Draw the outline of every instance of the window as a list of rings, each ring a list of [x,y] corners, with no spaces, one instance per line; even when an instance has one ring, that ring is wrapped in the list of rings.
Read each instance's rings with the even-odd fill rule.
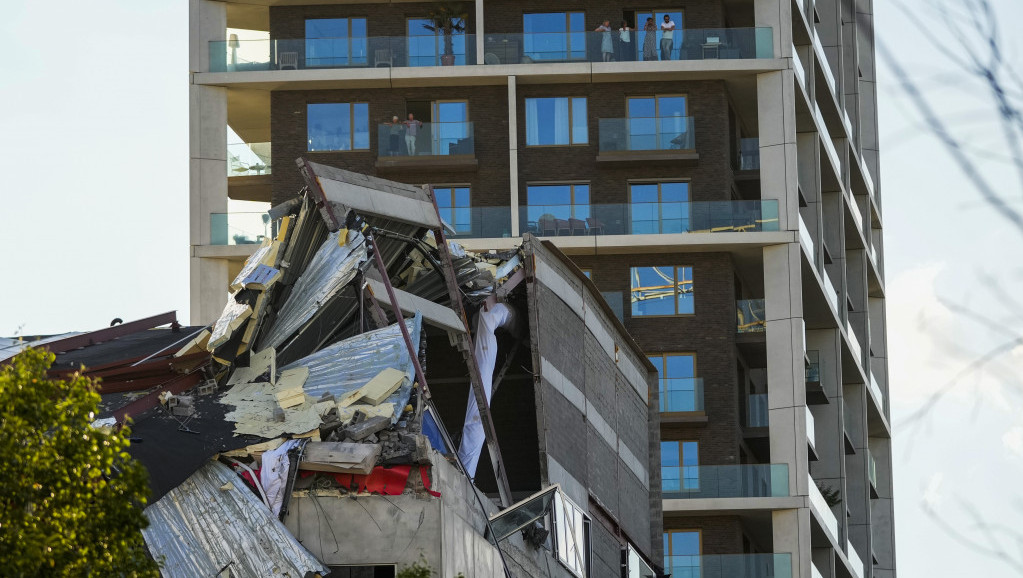
[[[632,267],[631,272],[631,300],[633,316],[665,316],[694,314],[692,266],[661,266],[659,267]]]
[[[470,188],[466,186],[442,186],[433,188],[441,218],[455,229],[457,235],[472,233],[470,201]]]
[[[581,12],[554,12],[552,13],[535,13],[523,15],[523,54],[528,58],[534,60],[580,60],[586,58],[586,33],[585,14]]]
[[[367,65],[367,22],[365,18],[340,18],[338,19],[309,19],[305,21],[306,34],[305,65],[309,67],[337,67],[363,65]]]
[[[693,135],[687,115],[687,98],[684,94],[647,97],[631,97],[627,99],[628,129],[628,150],[689,150],[695,147]]]
[[[587,104],[585,96],[575,98],[526,98],[526,144],[530,146],[588,144],[587,111]]]
[[[582,510],[560,492],[556,492],[554,502],[554,509],[555,543],[558,560],[575,575],[581,578],[588,576],[589,556],[589,533],[588,522]]]
[[[665,412],[682,412],[703,411],[703,405],[702,392],[695,374],[696,358],[694,354],[688,353],[665,353],[647,357],[657,369],[659,376],[659,389],[660,411]]]
[[[687,232],[689,228],[689,182],[665,182],[661,183],[630,183],[630,214],[632,234],[662,234]]]
[[[324,104],[307,104],[307,127],[308,151],[335,151],[364,150],[369,148],[369,124],[368,103],[328,103]]]
[[[662,492],[667,493],[676,493],[687,491],[698,490],[700,485],[699,472],[699,444],[695,441],[661,441],[661,448]]]
[[[531,185],[527,187],[527,227],[541,235],[570,235],[579,232],[585,234],[586,220],[590,217],[589,184],[553,184],[551,185]]]
[[[453,32],[450,36],[446,36],[442,31],[434,31],[426,27],[433,25],[432,20],[424,18],[409,18],[407,22],[408,40],[408,65],[412,67],[427,66],[437,66],[442,64],[442,55],[449,54],[453,57],[453,65],[464,65],[466,56],[466,36],[464,30],[460,32]],[[450,50],[445,46],[449,39],[451,43]]]
[[[664,570],[674,576],[684,576],[698,578],[700,574],[700,557],[702,550],[702,538],[700,530],[680,530],[665,532],[663,550],[665,558]]]
[[[635,20],[637,35],[638,59],[643,60],[665,60],[665,50],[670,50],[669,60],[679,60],[682,53],[684,30],[684,12],[677,10],[667,9],[669,10],[648,10],[635,12]],[[654,41],[649,45],[653,51],[646,50],[646,33],[644,29],[647,18],[653,18],[656,29]],[[675,28],[673,32],[667,33],[661,30],[665,14],[669,16],[671,21],[675,23]],[[666,39],[671,41],[670,49],[663,41]]]

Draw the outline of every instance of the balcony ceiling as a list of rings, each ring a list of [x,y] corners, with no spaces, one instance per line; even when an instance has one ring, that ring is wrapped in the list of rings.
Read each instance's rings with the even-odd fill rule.
[[[243,89],[233,89],[228,91],[228,123],[245,142],[270,142],[270,92],[265,90]]]
[[[254,4],[233,2],[226,4],[226,11],[227,27],[248,30],[254,30],[269,31],[269,12],[268,7]]]

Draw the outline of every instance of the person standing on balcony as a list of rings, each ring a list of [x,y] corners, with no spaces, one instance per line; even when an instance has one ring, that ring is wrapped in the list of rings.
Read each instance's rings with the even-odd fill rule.
[[[422,128],[423,123],[415,119],[413,113],[408,113],[408,119],[405,123],[405,140],[409,156],[414,156],[416,148],[416,138],[419,128]]]
[[[612,31],[609,20],[604,20],[602,24],[594,30],[597,32],[602,32],[601,39],[601,49],[603,62],[610,62],[614,60],[614,51],[612,37]]]
[[[391,156],[396,156],[400,154],[401,144],[401,136],[404,129],[404,124],[400,121],[398,115],[393,115],[391,123],[385,123],[389,128],[388,132],[389,140],[388,154]]]
[[[656,26],[653,17],[648,17],[644,27],[644,36],[643,59],[645,61],[657,61],[656,46]]]
[[[660,44],[661,60],[670,60],[673,49],[674,41],[674,32],[676,25],[671,19],[669,14],[665,14],[663,21],[660,27],[662,32],[662,36]]]
[[[617,61],[631,61],[635,59],[635,54],[632,41],[632,30],[628,25],[627,21],[623,20],[618,31]]]

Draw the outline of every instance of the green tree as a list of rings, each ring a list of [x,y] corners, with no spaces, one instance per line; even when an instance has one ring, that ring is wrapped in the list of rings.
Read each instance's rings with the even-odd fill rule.
[[[10,576],[157,576],[157,564],[148,556],[140,531],[149,524],[142,512],[148,496],[147,475],[142,465],[131,460],[126,451],[129,445],[128,428],[107,434],[91,427],[100,398],[92,381],[76,373],[67,381],[48,378],[47,371],[56,357],[44,349],[26,349],[0,370],[0,489],[0,573]]]

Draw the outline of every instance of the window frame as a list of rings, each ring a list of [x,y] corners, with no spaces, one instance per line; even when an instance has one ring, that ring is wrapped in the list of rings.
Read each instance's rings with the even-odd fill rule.
[[[349,67],[361,67],[369,65],[369,18],[365,16],[347,16],[343,17],[308,17],[304,19],[305,36],[303,50],[303,59],[305,68],[316,69],[342,68]],[[347,42],[347,64],[332,63],[327,65],[309,65],[309,40],[332,40],[337,41],[343,38],[337,37],[309,37],[308,28],[308,22],[318,20],[322,21],[331,20],[338,21],[343,20],[347,21],[348,35],[344,38]],[[362,40],[365,53],[362,57],[363,62],[355,62],[353,55],[353,44],[354,40]],[[361,37],[353,36],[353,20],[363,20],[366,33]],[[331,60],[338,60],[338,57],[331,57]]]
[[[556,560],[568,571],[579,578],[587,578],[590,574],[592,556],[591,551],[590,519],[586,511],[575,503],[559,488],[554,497],[554,502],[551,508],[551,517],[553,528],[553,534],[551,544]],[[563,511],[573,510],[573,517],[577,517],[583,527],[575,530],[574,538],[582,540],[585,551],[580,552],[577,546],[574,561],[568,560],[568,552],[563,553],[561,544],[565,541],[565,550],[569,550],[568,536],[563,536],[562,532],[566,531],[568,524],[561,520],[558,515],[559,507]],[[583,568],[576,568],[574,562],[580,562]]]
[[[665,562],[672,557],[677,556],[694,556],[698,558],[702,558],[703,546],[702,529],[696,528],[686,528],[682,529],[663,530],[665,551],[662,553],[665,558]],[[670,535],[673,534],[686,534],[697,533],[698,553],[694,555],[690,554],[675,554],[671,552],[671,547],[672,541]],[[673,565],[665,563],[665,569],[671,568],[674,569]]]
[[[536,97],[524,97],[523,101],[525,124],[524,122],[525,138],[525,146],[529,148],[572,147],[581,147],[590,146],[589,133],[589,105],[587,96],[541,96]],[[530,126],[529,101],[534,100],[557,100],[564,99],[568,101],[567,109],[568,113],[567,125],[568,143],[539,144],[530,144],[529,141]],[[582,100],[586,109],[583,126],[586,128],[586,142],[575,142],[573,127],[573,121],[575,117],[575,100]]]
[[[674,439],[670,440],[660,440],[662,453],[661,460],[661,467],[664,467],[664,457],[663,452],[664,444],[678,444],[677,457],[679,466],[667,466],[669,467],[679,467],[679,488],[678,493],[698,492],[701,490],[699,473],[700,467],[700,444],[699,440],[687,439]],[[695,465],[686,465],[685,460],[686,453],[685,448],[685,444],[694,444],[696,456]],[[685,468],[695,468],[697,473],[694,486],[687,486],[686,479],[694,479],[685,477]],[[662,477],[662,492],[663,490],[663,475]]]
[[[445,211],[452,211],[452,218],[456,209],[465,209],[469,211],[469,217],[468,230],[464,231],[459,231],[455,220],[447,221],[456,231],[456,236],[466,234],[471,234],[473,230],[472,207],[472,189],[471,184],[433,184],[431,188],[437,201],[439,211],[443,220]],[[456,193],[456,189],[466,189],[468,196],[468,205],[464,207],[455,205]],[[441,206],[438,190],[446,190],[450,191],[451,207],[446,207]]]
[[[663,381],[667,379],[684,379],[689,378],[695,380],[698,379],[698,357],[696,352],[692,351],[670,351],[668,352],[646,353],[646,357],[653,363],[653,359],[660,358],[662,369],[667,367],[667,358],[671,356],[690,357],[693,370],[691,376],[674,378],[664,376],[662,371],[658,371],[658,388],[657,393],[659,401],[664,392],[664,388]],[[664,409],[664,404],[660,404],[660,413],[678,414],[695,413],[702,413],[704,410],[678,411],[668,411]],[[694,396],[696,386],[694,381]]]
[[[640,234],[634,232],[633,205],[651,205],[655,203],[641,203],[633,201],[633,185],[657,185],[658,225],[658,232],[649,234],[678,234],[687,233],[691,230],[692,216],[692,179],[631,179],[627,181],[629,214],[629,228],[630,234]],[[667,204],[663,199],[663,188],[664,184],[686,184],[686,201],[677,201],[685,205],[685,213],[682,218],[686,220],[686,227],[678,233],[664,231],[664,219],[662,206]]]
[[[370,110],[368,102],[306,102],[306,124],[307,128],[306,141],[307,148],[305,152],[314,153],[350,153],[367,152],[371,150],[372,146],[372,136],[369,129],[370,121]],[[311,149],[312,144],[310,136],[310,108],[319,105],[348,105],[349,131],[349,149]],[[354,122],[355,118],[354,110],[357,105],[365,105],[366,109],[366,147],[355,148],[356,135],[357,131]]]
[[[683,317],[690,317],[696,315],[695,298],[695,274],[693,265],[647,265],[643,266],[631,266],[629,269],[630,291],[630,318],[660,318]],[[672,267],[674,274],[675,295],[673,299],[673,303],[675,308],[675,313],[651,314],[637,314],[633,312],[631,305],[635,304],[631,301],[632,293],[636,290],[632,287],[633,277],[633,271],[636,269],[661,268]],[[679,313],[678,309],[679,305],[679,280],[678,269],[690,269],[689,282],[693,288],[689,294],[692,295],[693,312]]]

